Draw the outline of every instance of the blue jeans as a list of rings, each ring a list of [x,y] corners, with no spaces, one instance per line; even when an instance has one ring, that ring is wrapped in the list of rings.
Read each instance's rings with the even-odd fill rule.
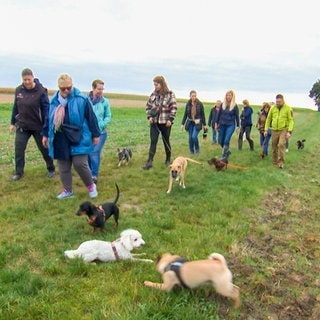
[[[201,129],[197,129],[197,128],[194,122],[191,122],[189,128],[188,133],[189,131],[189,149],[191,154],[195,153],[199,154],[200,153],[200,149],[199,144],[198,135]]]
[[[218,133],[219,133],[217,129],[216,131],[213,127],[212,129],[212,142],[216,144],[219,139],[218,137]]]
[[[235,129],[235,125],[234,124],[232,125],[220,125],[219,130],[219,142],[222,148],[223,148],[222,153],[222,160],[227,160],[228,157],[230,153],[229,150],[230,142],[233,132],[234,134]]]
[[[268,155],[268,151],[269,141],[271,137],[271,131],[269,128],[268,133],[268,134],[265,138],[263,133],[260,133],[260,144],[262,148],[263,146],[263,153],[264,155]]]
[[[93,152],[89,154],[88,159],[90,170],[91,168],[92,177],[98,177],[101,160],[101,154],[102,150],[107,138],[107,133],[105,132],[100,135],[99,143],[98,144],[94,146],[94,148]]]

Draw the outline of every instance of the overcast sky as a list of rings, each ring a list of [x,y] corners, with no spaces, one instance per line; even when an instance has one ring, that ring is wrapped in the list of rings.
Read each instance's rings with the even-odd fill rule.
[[[107,83],[106,89],[147,94],[152,90],[152,76],[163,73],[170,87],[181,96],[188,95],[189,90],[194,88],[202,94],[204,99],[218,99],[228,88],[239,92],[238,99],[248,98],[257,103],[267,99],[272,100],[278,92],[284,93],[292,104],[313,106],[313,101],[307,96],[312,85],[320,76],[320,37],[318,0],[300,1],[270,0],[266,1],[248,0],[230,0],[226,1],[204,0],[191,1],[187,0],[54,0],[1,0],[0,87],[9,87],[19,85],[21,68],[29,65],[46,85],[55,88],[58,74],[66,71],[72,74],[75,83],[87,88],[79,88],[87,91],[93,78],[103,78]]]

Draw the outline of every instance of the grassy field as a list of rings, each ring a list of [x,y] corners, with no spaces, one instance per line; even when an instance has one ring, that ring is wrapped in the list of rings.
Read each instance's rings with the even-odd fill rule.
[[[159,142],[153,168],[149,172],[141,169],[147,157],[149,142],[148,126],[145,118],[143,97],[116,96],[112,99],[138,100],[141,108],[123,106],[112,109],[113,118],[108,131],[109,135],[104,151],[98,188],[99,196],[95,203],[114,200],[116,181],[121,189],[119,232],[113,232],[111,219],[106,225],[109,233],[93,235],[84,218],[75,216],[78,205],[89,197],[78,176],[74,175],[74,198],[58,202],[56,195],[62,190],[58,176],[51,180],[45,177],[45,167],[32,139],[28,147],[25,177],[17,182],[10,181],[14,168],[14,136],[8,134],[11,104],[0,104],[0,226],[0,319],[166,319],[320,319],[320,225],[319,221],[320,147],[318,130],[320,119],[320,113],[303,109],[294,110],[295,128],[284,170],[273,167],[270,158],[261,159],[257,130],[252,128],[256,151],[250,152],[246,141],[241,152],[236,149],[236,135],[232,140],[230,163],[249,167],[246,171],[233,168],[218,173],[205,163],[211,157],[220,155],[220,148],[201,138],[201,154],[196,158],[204,165],[189,164],[186,178],[186,190],[175,184],[171,194],[167,196],[168,170],[164,165],[165,157],[162,142]],[[123,229],[138,228],[147,243],[143,250],[148,258],[154,259],[163,252],[172,252],[191,259],[203,259],[214,251],[224,255],[234,276],[234,283],[241,288],[242,306],[237,310],[233,309],[231,301],[218,295],[208,286],[191,291],[178,288],[170,293],[164,293],[144,287],[143,280],[160,281],[161,277],[152,264],[123,261],[114,263],[87,265],[78,260],[67,261],[63,255],[64,250],[76,248],[83,241],[96,238],[108,241],[115,240]],[[188,156],[187,134],[179,130],[184,105],[180,101],[177,119],[171,134],[173,157],[181,155]],[[117,168],[116,148],[129,145],[133,151],[133,159],[129,166]],[[295,140],[306,138],[305,149],[297,151]],[[205,103],[207,117],[211,106]]]

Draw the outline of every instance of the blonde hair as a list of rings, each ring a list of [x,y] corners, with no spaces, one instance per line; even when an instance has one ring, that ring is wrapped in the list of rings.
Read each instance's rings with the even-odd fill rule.
[[[168,93],[170,91],[167,85],[166,81],[163,76],[157,76],[153,78],[153,81],[160,84],[161,86],[161,92],[164,93]]]
[[[235,94],[233,90],[228,90],[225,95],[224,101],[223,101],[222,105],[222,109],[225,110],[228,104],[227,99],[226,101],[226,97],[228,94],[232,94],[232,98],[229,106],[231,112],[231,110],[233,110],[236,105],[235,98]]]
[[[58,79],[58,83],[60,83],[62,81],[70,81],[72,84],[72,79],[70,75],[66,73],[63,73],[59,75]]]

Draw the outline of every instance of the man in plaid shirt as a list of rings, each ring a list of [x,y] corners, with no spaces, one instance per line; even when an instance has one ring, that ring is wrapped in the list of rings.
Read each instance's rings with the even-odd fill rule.
[[[165,165],[170,165],[171,151],[171,147],[169,139],[172,125],[176,116],[177,108],[175,94],[170,90],[169,90],[166,82],[163,76],[156,76],[153,80],[155,89],[148,99],[146,106],[146,113],[148,121],[150,125],[150,138],[149,157],[142,169],[149,170],[152,166],[153,159],[156,152],[156,147],[158,142],[159,134],[161,133],[166,155]]]

